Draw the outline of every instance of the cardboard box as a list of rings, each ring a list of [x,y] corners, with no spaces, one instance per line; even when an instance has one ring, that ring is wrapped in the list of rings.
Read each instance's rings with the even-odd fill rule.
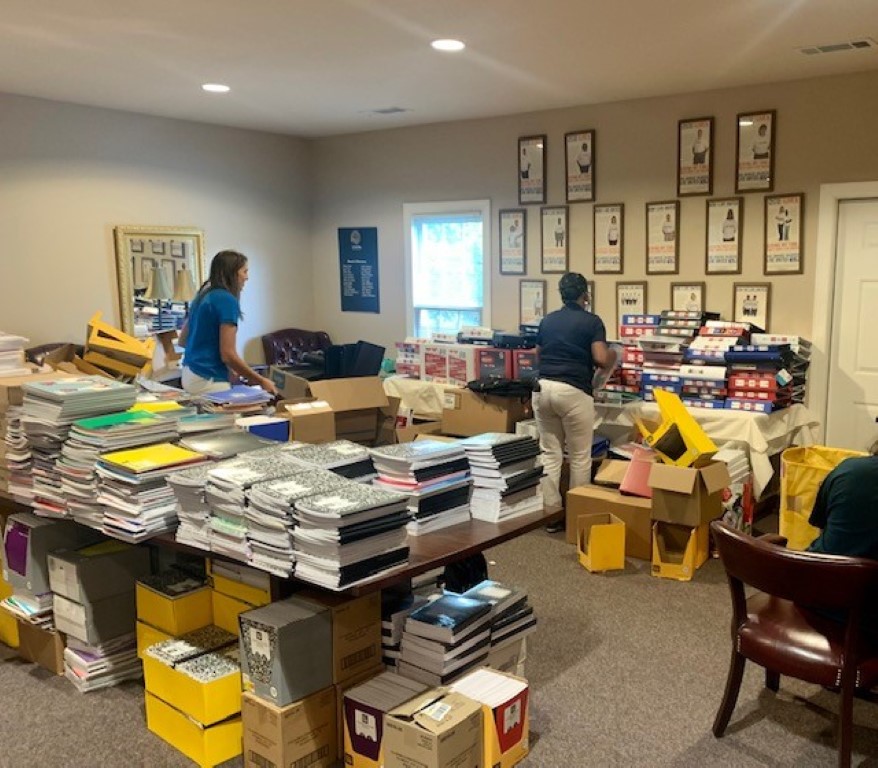
[[[147,691],[202,725],[211,725],[241,712],[241,673],[237,661],[237,648],[233,647],[205,654],[172,666],[146,652],[143,657],[144,684]],[[227,662],[222,668],[224,673],[206,682],[195,678],[189,672],[210,663],[221,663],[223,659]]]
[[[535,349],[520,349],[516,350],[511,350],[513,362],[513,378],[525,380],[535,379],[538,375],[539,370],[539,352]]]
[[[383,746],[384,768],[456,768],[463,766],[474,768],[484,766],[482,755],[482,706],[461,694],[435,689],[391,711],[385,716]]]
[[[136,603],[137,619],[175,637],[209,625],[213,623],[212,610],[211,591],[208,586],[198,586],[175,595],[165,594],[141,581],[136,584]]]
[[[213,624],[233,634],[237,635],[239,631],[239,625],[238,616],[242,613],[251,610],[256,606],[212,589],[211,593]]]
[[[339,756],[343,755],[345,747],[344,742],[344,696],[347,691],[363,683],[386,670],[383,664],[380,660],[376,665],[355,677],[348,680],[343,683],[334,685],[336,704],[337,742],[338,752]]]
[[[64,666],[63,655],[65,647],[65,636],[56,630],[46,630],[24,621],[17,620],[19,640],[18,654],[22,659],[35,663],[53,673],[59,675],[64,675]]]
[[[623,460],[606,459],[601,461],[594,478],[594,483],[602,486],[618,488],[623,480],[628,470],[630,462]]]
[[[79,550],[50,553],[48,557],[49,581],[52,592],[79,603],[94,602],[123,593],[134,591],[136,580],[150,574],[150,555],[147,547],[137,547],[118,541],[106,541]]]
[[[170,635],[142,621],[137,621],[136,626],[137,654],[138,658],[143,658],[143,654],[146,648],[172,638]]]
[[[601,572],[611,570],[621,570],[625,568],[625,523],[611,513],[597,513],[599,514],[581,515],[577,518],[577,547],[580,564],[591,572]]]
[[[283,401],[278,407],[283,410],[290,422],[289,436],[290,440],[308,443],[319,443],[330,442],[336,439],[335,424],[335,415],[328,403],[324,401],[311,398],[298,398],[300,399]]]
[[[269,766],[307,766],[315,768],[333,768],[338,758],[338,747],[335,690],[331,687],[282,708],[246,692],[242,698],[243,744],[244,768],[265,768]]]
[[[145,698],[147,725],[151,731],[195,762],[202,768],[210,768],[240,755],[242,751],[242,721],[240,717],[233,717],[209,727],[202,726],[147,691]]]
[[[239,617],[242,678],[244,689],[283,707],[332,685],[332,631],[330,610],[311,602],[292,597],[243,613]]]
[[[215,591],[258,607],[271,603],[271,576],[265,572],[242,564],[225,561],[220,561],[216,564],[209,558],[206,563],[208,577]]]
[[[382,657],[381,636],[381,596],[379,591],[353,599],[330,593],[307,590],[296,594],[301,598],[329,611],[331,616],[332,638],[332,683],[339,684],[356,677],[380,663]]]
[[[81,603],[70,600],[60,595],[55,595],[53,607],[55,626],[60,631],[90,645],[97,645],[127,634],[134,633],[136,625],[136,612],[134,592],[132,591],[111,596],[92,602],[87,600]]]
[[[661,521],[694,527],[719,517],[722,513],[722,492],[731,482],[727,467],[724,462],[713,462],[701,468],[672,466],[656,462],[650,470],[649,483],[653,490],[652,519]]]
[[[701,466],[707,463],[718,450],[715,444],[686,408],[676,394],[661,390],[654,390],[654,396],[661,412],[661,424],[654,430],[638,419],[637,425],[644,439],[644,444],[655,450],[663,462],[681,467]]]
[[[577,532],[577,518],[582,514],[611,513],[625,523],[626,530],[625,541],[625,556],[650,561],[652,556],[652,521],[650,516],[652,503],[649,499],[622,495],[618,490],[596,486],[582,486],[570,490],[566,497],[566,534],[568,543],[575,544]]]
[[[470,381],[485,378],[512,378],[512,359],[511,350],[471,344],[448,345],[447,380],[449,384],[464,386]]]
[[[395,443],[414,442],[420,435],[429,438],[440,433],[442,425],[441,421],[423,421],[403,427],[399,427],[395,429]]]
[[[309,381],[298,374],[302,372],[302,369],[291,368],[278,366],[271,366],[269,370],[269,377],[277,388],[281,396],[285,400],[294,400],[307,397],[309,393]]]
[[[485,432],[498,432],[502,433],[513,432],[516,423],[528,416],[528,406],[518,398],[511,398],[488,395],[479,395],[467,389],[447,390],[442,417],[442,432],[449,435],[471,436]]]
[[[0,411],[4,411],[10,406],[19,406],[23,404],[23,384],[32,382],[56,380],[70,377],[70,375],[53,371],[48,373],[35,373],[27,375],[7,377],[0,378]]]
[[[695,571],[707,560],[709,552],[709,524],[705,523],[697,527],[691,527],[658,521],[654,523],[652,569],[652,575],[659,577],[685,581],[691,581]]]

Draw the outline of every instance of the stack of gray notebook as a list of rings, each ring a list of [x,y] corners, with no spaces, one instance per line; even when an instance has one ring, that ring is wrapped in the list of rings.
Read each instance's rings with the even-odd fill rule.
[[[346,478],[363,482],[371,482],[375,475],[374,465],[368,449],[362,446],[347,440],[338,440],[329,443],[305,446],[300,450],[296,451],[295,458],[303,464],[307,466],[330,470]]]
[[[61,455],[56,465],[61,481],[62,492],[66,500],[69,513],[76,521],[100,530],[103,523],[103,506],[96,501],[100,483],[94,469],[101,453],[174,440],[178,437],[177,420],[142,411],[126,411],[118,413],[78,420],[74,422],[62,447]]]
[[[211,511],[211,549],[245,562],[250,561],[250,550],[247,540],[247,524],[245,516],[247,503],[247,490],[256,483],[288,477],[302,471],[302,465],[293,458],[300,446],[276,443],[274,447],[248,452],[236,458],[220,462],[209,471],[205,489],[206,499]]]
[[[405,527],[409,519],[406,496],[368,485],[349,483],[322,494],[296,500],[294,516],[297,524],[293,530],[297,578],[336,590],[343,589],[407,563],[409,554]]]
[[[409,498],[408,508],[412,518],[406,528],[411,535],[419,535],[470,520],[471,483],[469,464],[463,446],[458,442],[451,443],[429,440],[423,440],[375,448],[371,450],[378,477],[374,482],[376,486],[406,494]]]
[[[537,440],[529,436],[504,433],[484,433],[461,441],[469,460],[474,486],[471,501],[471,514],[474,519],[498,522],[539,511],[544,507],[540,484],[543,468],[538,465],[539,445]]]
[[[32,505],[37,514],[53,517],[63,517],[69,515],[57,466],[63,442],[67,438],[71,425],[78,419],[126,410],[135,404],[137,387],[100,376],[79,376],[64,379],[28,382],[23,384],[23,410],[21,422],[32,451],[33,491]]]
[[[276,442],[261,438],[247,431],[233,427],[212,431],[199,431],[192,434],[187,434],[180,440],[180,444],[216,460],[231,458],[244,453],[275,446]],[[199,414],[199,417],[210,417],[224,416],[223,414]],[[186,420],[181,420],[180,425],[184,424]]]
[[[295,501],[328,491],[352,482],[330,471],[317,469],[303,470],[296,474],[285,478],[253,484],[247,493],[248,501],[245,514],[247,525],[247,537],[250,547],[252,565],[282,576],[289,576],[292,572],[295,560],[292,530],[295,524],[293,513]]]
[[[205,496],[205,488],[210,470],[217,465],[212,462],[174,473],[168,476],[167,483],[174,495],[176,502],[176,512],[179,523],[175,536],[178,542],[206,550],[211,550],[211,512]]]
[[[462,594],[461,596],[488,603],[491,607],[490,636],[492,649],[505,647],[523,639],[535,631],[537,622],[533,609],[529,604],[526,591],[488,579],[481,582]]]

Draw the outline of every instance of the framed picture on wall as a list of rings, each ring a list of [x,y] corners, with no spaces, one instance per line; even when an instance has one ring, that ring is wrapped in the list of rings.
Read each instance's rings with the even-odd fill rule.
[[[567,203],[593,201],[595,197],[595,163],[596,155],[594,130],[584,130],[565,134],[566,195]]]
[[[617,328],[621,325],[623,316],[629,314],[636,314],[641,315],[647,313],[647,283],[643,281],[616,282],[616,301],[617,307],[616,318]]]
[[[647,234],[646,255],[646,274],[678,274],[678,242],[679,200],[646,203],[646,230]]]
[[[774,187],[774,169],[776,112],[772,110],[737,114],[736,151],[736,179],[735,192],[763,191],[770,192]]]
[[[764,236],[764,275],[800,274],[803,272],[802,246],[803,232],[803,215],[804,195],[800,193],[780,195],[769,195],[765,197],[764,212],[765,231]]]
[[[702,117],[680,120],[678,126],[677,196],[708,195],[712,193],[713,181],[712,146],[714,117]]]
[[[527,215],[526,209],[507,209],[499,211],[499,268],[500,274],[511,275],[526,274],[526,243]]]
[[[568,255],[569,251],[568,234],[568,206],[548,206],[541,208],[541,272],[546,273],[563,273],[568,271]]]
[[[706,261],[705,268],[706,274],[741,274],[741,264],[743,221],[743,197],[712,199],[706,201]]]
[[[733,290],[733,320],[737,322],[744,322],[753,324],[767,331],[769,330],[770,305],[771,283],[734,283]]]
[[[524,325],[538,325],[546,313],[546,280],[534,280],[524,279],[519,281],[519,324]]]
[[[518,138],[518,147],[519,205],[530,204],[546,204],[546,149],[547,143],[545,135]]]
[[[624,204],[618,203],[597,205],[593,207],[594,257],[593,270],[595,274],[606,273],[623,273],[624,237]]]
[[[671,309],[674,311],[697,312],[701,312],[705,311],[706,301],[706,282],[684,283],[680,283],[672,282],[670,287],[671,297]]]

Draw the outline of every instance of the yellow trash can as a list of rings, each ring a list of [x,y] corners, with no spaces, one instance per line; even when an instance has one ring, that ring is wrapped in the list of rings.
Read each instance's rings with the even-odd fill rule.
[[[808,523],[820,485],[826,476],[845,459],[867,455],[861,452],[823,446],[790,447],[781,454],[781,489],[779,533],[787,538],[789,549],[804,550],[816,537],[820,531]]]

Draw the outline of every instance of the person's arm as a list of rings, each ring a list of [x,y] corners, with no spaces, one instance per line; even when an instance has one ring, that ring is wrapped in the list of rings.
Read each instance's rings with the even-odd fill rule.
[[[257,384],[266,391],[275,395],[279,394],[277,388],[271,380],[258,374],[238,355],[236,347],[237,326],[230,323],[222,323],[220,327],[220,353],[223,363],[235,373],[252,383]]]
[[[179,332],[178,337],[178,345],[184,348],[186,347],[186,343],[188,339],[189,327],[189,322],[188,318],[187,318]]]
[[[609,347],[605,341],[593,341],[591,347],[592,358],[597,368],[610,369],[617,363],[617,354],[615,350]]]

